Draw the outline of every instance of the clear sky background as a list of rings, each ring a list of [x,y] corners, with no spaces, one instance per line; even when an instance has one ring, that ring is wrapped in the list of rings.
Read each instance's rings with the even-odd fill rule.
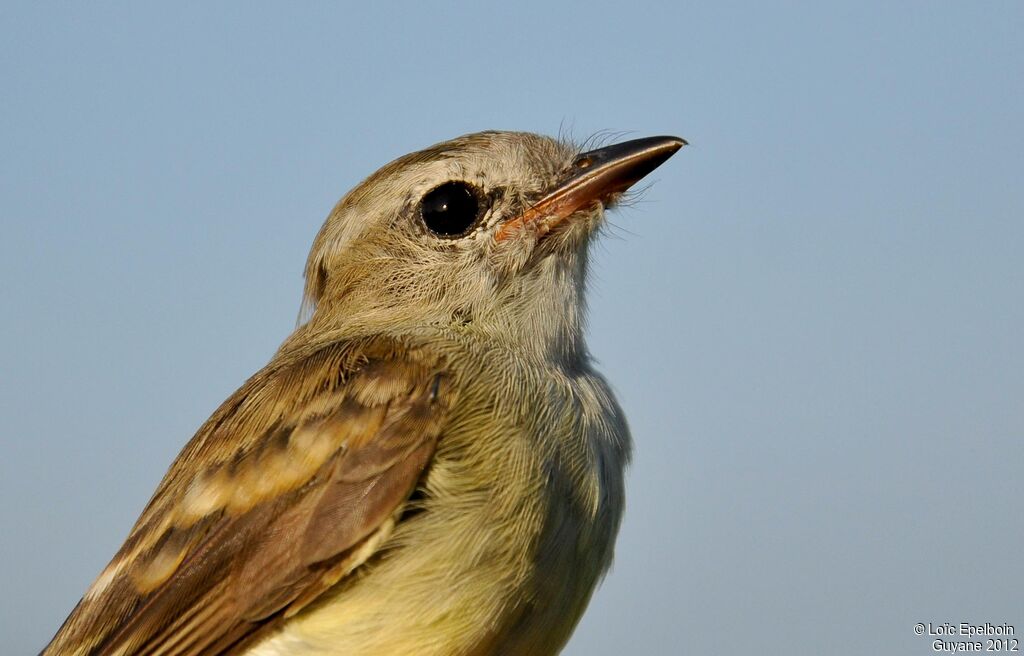
[[[498,128],[587,136],[599,130],[682,135],[692,143],[656,172],[643,201],[614,215],[611,235],[598,249],[591,303],[590,345],[627,411],[637,441],[627,511],[613,571],[598,592],[565,654],[929,654],[931,638],[914,636],[915,622],[1008,622],[1024,635],[1024,261],[1024,3],[930,1],[894,3],[503,3],[309,4],[173,3],[163,10],[139,5],[4,3],[0,15],[0,625],[4,654],[30,654],[42,647],[119,545],[172,458],[217,405],[265,362],[295,324],[307,247],[334,202],[358,181],[396,156],[463,133]]]

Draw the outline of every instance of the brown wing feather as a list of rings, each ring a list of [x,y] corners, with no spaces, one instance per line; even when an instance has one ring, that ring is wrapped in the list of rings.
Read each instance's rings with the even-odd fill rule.
[[[82,599],[43,654],[84,656],[117,655],[185,656],[223,654],[306,605],[368,558],[390,531],[397,516],[431,458],[450,402],[441,362],[388,340],[331,344],[279,356],[224,403],[180,454],[116,557]]]

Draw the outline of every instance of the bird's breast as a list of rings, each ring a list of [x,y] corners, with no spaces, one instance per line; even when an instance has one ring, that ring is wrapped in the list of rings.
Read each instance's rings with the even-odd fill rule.
[[[575,377],[514,363],[495,368],[493,358],[486,367],[467,366],[456,376],[459,398],[416,498],[379,555],[365,565],[360,575],[332,592],[251,653],[263,656],[287,654],[286,645],[300,644],[312,654],[400,654],[489,656],[499,654],[556,654],[564,645],[610,561],[623,505],[622,470],[628,457],[628,432],[616,403],[599,377],[588,374]],[[490,369],[494,375],[484,378],[479,371]]]

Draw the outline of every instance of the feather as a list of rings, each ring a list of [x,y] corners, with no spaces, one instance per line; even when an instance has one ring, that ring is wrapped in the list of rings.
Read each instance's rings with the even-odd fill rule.
[[[44,653],[90,656],[189,656],[222,652],[272,624],[276,617],[297,612],[371,556],[387,536],[433,454],[450,401],[441,365],[392,341],[381,339],[331,343],[297,354],[284,353],[246,383],[197,434],[174,463],[122,549],[94,587],[85,595]]]

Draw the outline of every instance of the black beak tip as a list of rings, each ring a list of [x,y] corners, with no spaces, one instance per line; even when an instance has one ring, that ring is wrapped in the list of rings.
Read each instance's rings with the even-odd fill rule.
[[[688,145],[687,140],[674,136],[657,136],[646,139],[636,140],[649,143],[643,150],[647,151],[649,159],[650,171],[658,167],[678,151],[684,146]]]
[[[632,140],[615,144],[581,154],[574,162],[575,168],[582,169],[611,164],[612,166],[629,161],[629,168],[642,168],[645,174],[657,167],[689,142],[677,136],[656,136]]]
[[[674,136],[655,136],[629,141],[609,147],[603,155],[606,160],[619,161],[625,164],[624,169],[629,172],[625,176],[630,185],[643,178],[661,165],[687,144],[687,140]]]
[[[665,136],[657,136],[649,138],[652,143],[656,146],[659,144],[664,148],[672,153],[676,152],[684,146],[689,145],[687,140],[680,137],[667,135]]]

